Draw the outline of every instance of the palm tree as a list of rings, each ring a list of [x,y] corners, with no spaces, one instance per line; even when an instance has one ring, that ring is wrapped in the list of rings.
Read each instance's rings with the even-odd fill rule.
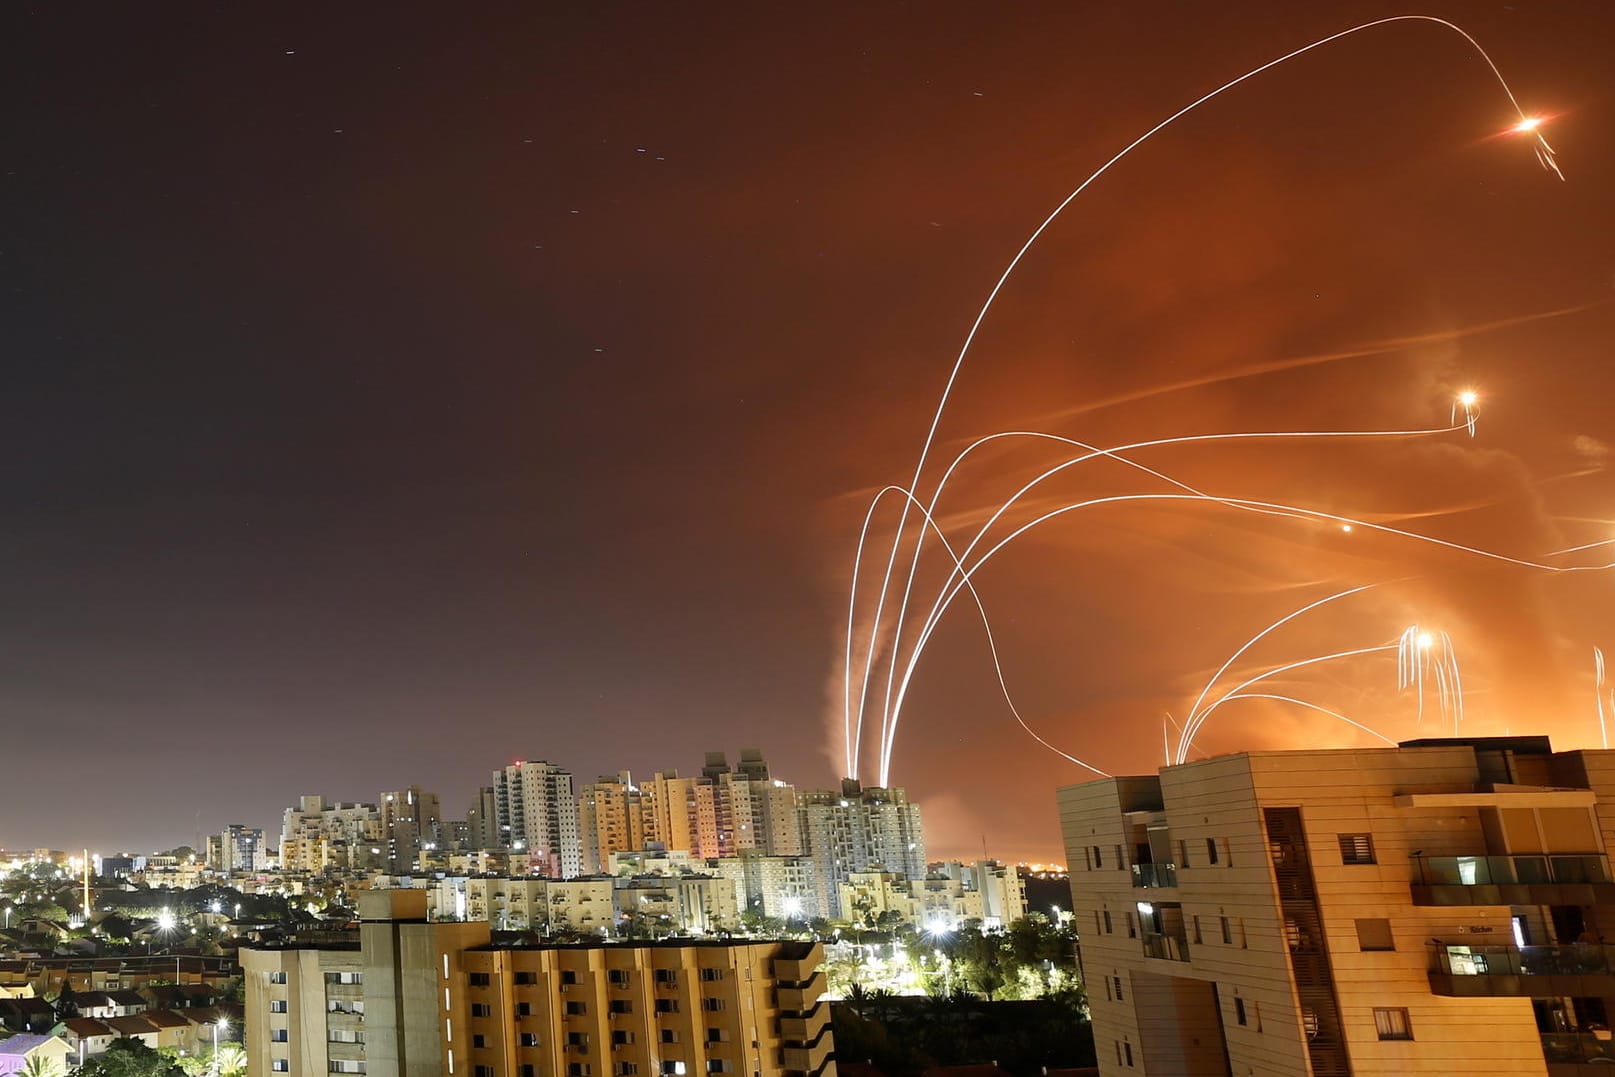
[[[239,1044],[226,1042],[220,1044],[212,1058],[213,1064],[212,1072],[220,1077],[241,1077],[248,1072],[248,1059],[243,1047]]]
[[[28,1057],[21,1068],[16,1071],[19,1077],[63,1077],[65,1071],[58,1060],[37,1054]]]

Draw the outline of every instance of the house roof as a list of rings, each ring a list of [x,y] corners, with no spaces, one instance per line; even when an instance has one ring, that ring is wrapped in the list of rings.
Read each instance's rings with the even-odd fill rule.
[[[91,1018],[69,1018],[61,1024],[76,1037],[85,1038],[113,1035],[113,1030],[105,1023],[99,1020]]]
[[[22,1033],[0,1041],[0,1058],[25,1058],[42,1045],[56,1038],[48,1035]]]
[[[119,990],[107,992],[107,997],[114,1003],[120,1006],[138,1006],[143,1007],[147,1005],[147,1000],[134,990]]]
[[[136,1016],[132,1015],[106,1019],[105,1023],[120,1035],[130,1036],[150,1034],[158,1029],[143,1016]]]
[[[190,1022],[184,1017],[170,1009],[154,1009],[143,1012],[140,1016],[151,1024],[159,1028],[189,1027]]]

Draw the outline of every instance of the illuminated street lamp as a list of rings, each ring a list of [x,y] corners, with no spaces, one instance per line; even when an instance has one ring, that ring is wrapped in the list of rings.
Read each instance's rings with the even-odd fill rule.
[[[213,1025],[213,1055],[211,1063],[211,1071],[214,1075],[218,1074],[220,1069],[218,1056],[219,1044],[219,1037],[221,1030],[228,1030],[229,1024],[227,1017],[220,1017]]]

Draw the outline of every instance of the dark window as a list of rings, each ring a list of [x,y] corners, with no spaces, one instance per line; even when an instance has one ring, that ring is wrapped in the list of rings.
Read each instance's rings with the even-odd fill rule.
[[[1134,913],[1129,912],[1126,914],[1127,924],[1127,933],[1129,938],[1137,938],[1137,923]]]
[[[628,1014],[633,1012],[632,1001],[627,999],[614,999],[609,1002],[609,1012],[615,1014]]]
[[[1202,944],[1202,937],[1200,917],[1195,914],[1192,918],[1193,942],[1197,945]]]
[[[515,984],[524,986],[537,984],[537,978],[536,973],[528,971],[520,971],[515,973],[514,978]]]
[[[1125,1058],[1125,1064],[1128,1068],[1132,1068],[1134,1064],[1133,1059],[1133,1052],[1130,1042],[1124,1040],[1123,1047]]]
[[[275,984],[288,984],[288,974],[282,970],[278,972],[273,972],[269,974],[269,982]]]
[[[671,984],[676,983],[676,970],[670,969],[656,969],[654,977],[655,981],[659,984]]]
[[[704,982],[712,982],[721,981],[724,977],[724,970],[717,968],[702,968],[700,971],[700,979]]]
[[[1371,918],[1369,919],[1356,919],[1355,923],[1360,949],[1364,951],[1390,951],[1395,949],[1390,920],[1382,918]]]
[[[578,983],[578,977],[576,971],[564,970],[560,974],[560,981],[562,985],[574,985]]]
[[[1371,834],[1341,834],[1338,838],[1343,864],[1352,864],[1363,865],[1376,863],[1372,838]]]
[[[287,1013],[287,1002],[284,1000],[270,1000],[268,1008],[270,1013]]]
[[[618,1046],[625,1045],[629,1045],[635,1042],[635,1038],[633,1032],[625,1030],[613,1030],[611,1034],[611,1043]]]
[[[1234,999],[1234,1004],[1236,1023],[1241,1026],[1246,1026],[1248,1023],[1245,1002],[1242,998],[1236,996]]]
[[[283,1043],[288,1042],[289,1036],[289,1030],[285,1029],[271,1029],[269,1038],[271,1042],[278,1042]]]
[[[702,1009],[711,1012],[726,1010],[726,1000],[718,998],[708,998],[702,1000]]]
[[[490,985],[490,974],[486,973],[477,973],[475,972],[468,975],[468,981],[470,986],[475,987],[486,987]]]
[[[1231,922],[1229,917],[1221,916],[1220,921],[1221,936],[1223,944],[1232,944],[1232,939]]]
[[[1404,1008],[1374,1008],[1374,1015],[1377,1033],[1380,1040],[1410,1040],[1414,1038],[1411,1032],[1408,1010]]]
[[[1104,933],[1109,934],[1113,933],[1113,926],[1110,912],[1106,909],[1103,913],[1104,929]]]
[[[472,1034],[472,1048],[483,1048],[487,1047],[485,1034]]]
[[[519,1039],[520,1046],[525,1047],[536,1047],[540,1046],[540,1039],[537,1033],[525,1032],[520,1034]]]
[[[1103,864],[1101,847],[1092,847],[1093,868],[1102,868]]]
[[[1112,976],[1115,997],[1116,1001],[1124,1001],[1123,982],[1119,975]]]
[[[534,1064],[530,1063],[524,1063],[519,1066],[519,1077],[536,1077],[536,1068]]]
[[[495,1072],[494,1067],[487,1065],[475,1065],[473,1072],[475,1077],[495,1077]]]
[[[474,1017],[487,1017],[491,1016],[492,1012],[491,1006],[486,1003],[473,1003],[470,1008],[471,1015]]]
[[[588,1033],[577,1032],[570,1032],[567,1036],[567,1044],[572,1047],[587,1048],[589,1041]]]
[[[629,984],[630,979],[628,970],[616,969],[608,971],[608,980],[611,984],[620,986]]]
[[[638,1071],[637,1065],[629,1062],[622,1062],[617,1064],[616,1069],[617,1077],[633,1077]]]
[[[1219,863],[1219,851],[1216,839],[1212,838],[1205,839],[1207,856],[1207,861],[1209,865],[1215,865]]]
[[[655,1012],[663,1014],[679,1012],[678,999],[658,998],[655,1002]]]
[[[586,1004],[581,1001],[568,1001],[565,1005],[565,1013],[568,1015],[582,1015],[586,1014],[587,1010]]]
[[[677,1034],[675,1030],[671,1029],[660,1029],[660,1043],[668,1044],[677,1042]]]
[[[568,1077],[589,1077],[591,1070],[589,1063],[581,1063],[575,1062],[569,1063],[567,1069]]]
[[[518,1002],[516,1005],[516,1012],[519,1017],[532,1015],[532,1004],[528,1002]]]

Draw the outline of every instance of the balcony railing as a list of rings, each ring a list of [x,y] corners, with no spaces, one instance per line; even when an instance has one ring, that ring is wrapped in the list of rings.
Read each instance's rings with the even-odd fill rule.
[[[1615,1041],[1607,1034],[1580,1033],[1543,1034],[1542,1044],[1545,1060],[1551,1064],[1615,1064]],[[1615,1072],[1615,1065],[1611,1065],[1611,1072]]]
[[[1611,878],[1607,857],[1596,854],[1559,855],[1555,854],[1535,854],[1531,855],[1414,856],[1418,884],[1439,886],[1531,885],[1609,883]]]
[[[1144,956],[1161,959],[1186,962],[1190,960],[1189,947],[1187,937],[1183,935],[1174,935],[1146,932],[1141,936]]]
[[[1610,975],[1615,968],[1615,946],[1591,943],[1516,947],[1504,945],[1470,945],[1433,943],[1432,972],[1456,977],[1473,976],[1573,976]]]
[[[1144,888],[1177,887],[1177,866],[1173,863],[1160,862],[1162,863],[1141,863],[1132,865],[1132,874],[1135,887]]]

